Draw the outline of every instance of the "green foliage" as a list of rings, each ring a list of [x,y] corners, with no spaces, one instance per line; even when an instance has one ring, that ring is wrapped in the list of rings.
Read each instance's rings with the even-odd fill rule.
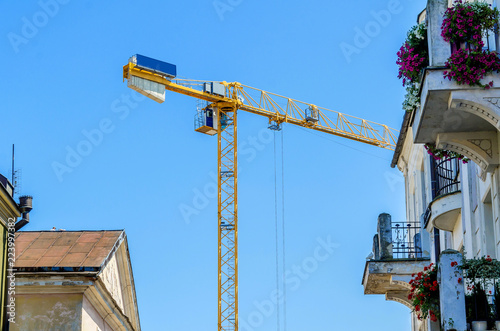
[[[466,307],[467,321],[481,320],[488,321],[489,325],[492,326],[493,320],[500,320],[500,261],[493,259],[489,256],[471,259],[463,259],[463,263],[459,267],[462,271],[467,284]],[[488,301],[488,296],[486,290],[491,295],[494,290],[494,304],[490,305]]]
[[[499,18],[499,12],[497,8],[493,8],[488,4],[482,1],[464,2],[457,0],[452,8],[448,8],[444,16],[442,27],[442,35],[445,40],[456,43],[461,42],[467,42],[479,49],[484,46],[482,38],[489,31],[493,30]]]
[[[407,35],[407,38],[397,54],[398,58],[396,62],[399,67],[399,71],[398,78],[403,78],[403,85],[405,86],[409,83],[414,83],[418,81],[422,69],[428,66],[429,62],[428,56],[427,35],[427,30],[426,25],[422,23],[411,28]]]
[[[410,293],[408,299],[412,301],[412,304],[419,320],[429,317],[433,321],[437,321],[439,318],[439,285],[437,281],[437,268],[432,262],[429,266],[425,267],[423,271],[412,275],[413,279],[409,283],[411,287]]]
[[[460,85],[465,84],[471,86],[479,86],[489,90],[493,85],[493,80],[485,84],[480,81],[490,72],[500,72],[500,62],[496,52],[491,52],[488,50],[483,50],[484,45],[483,38],[495,28],[499,18],[499,10],[482,1],[464,2],[457,0],[452,8],[448,8],[444,16],[442,27],[442,37],[453,44],[459,49],[455,50],[445,65],[450,69],[444,72],[444,77],[455,81]],[[468,49],[460,49],[460,44],[461,44]]]
[[[482,279],[486,282],[490,282],[494,279],[500,279],[500,261],[493,259],[489,256],[479,258],[469,259],[464,259],[463,263],[460,267],[464,273],[464,277],[473,280],[475,283],[477,279]]]
[[[466,163],[470,161],[469,159],[462,155],[458,153],[450,151],[440,149],[436,148],[435,144],[426,143],[424,146],[428,153],[429,154],[436,160],[444,160],[454,158],[459,158],[464,163]]]

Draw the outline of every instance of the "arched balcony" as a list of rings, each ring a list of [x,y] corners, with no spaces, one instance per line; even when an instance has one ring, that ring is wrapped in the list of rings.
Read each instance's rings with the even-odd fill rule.
[[[461,162],[457,157],[445,160],[437,160],[431,159],[431,173],[432,193],[433,199],[428,208],[426,214],[427,228],[436,228],[447,231],[453,231],[456,223],[460,217],[462,205],[462,198],[460,178]]]

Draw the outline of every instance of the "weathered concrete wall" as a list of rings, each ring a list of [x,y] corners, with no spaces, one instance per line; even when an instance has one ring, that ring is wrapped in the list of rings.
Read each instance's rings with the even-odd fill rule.
[[[111,294],[113,298],[124,313],[123,296],[121,286],[121,281],[119,273],[117,260],[116,258],[116,254],[114,254],[106,266],[101,275],[102,280],[108,290]]]
[[[103,318],[96,310],[85,296],[83,296],[83,301],[82,324],[82,331],[92,331],[96,330],[105,331],[114,331],[109,325]]]
[[[466,331],[467,329],[466,321],[465,298],[465,293],[463,277],[461,270],[456,267],[451,265],[455,263],[462,264],[462,256],[458,251],[452,250],[446,250],[441,253],[438,268],[438,274],[441,316],[441,324],[444,328],[443,331],[454,329],[458,331]]]
[[[448,6],[448,0],[429,0],[427,6],[428,35],[429,51],[429,58],[430,66],[444,66],[444,64],[451,55],[451,48],[449,43],[445,42],[441,35],[441,28],[444,14]]]
[[[82,323],[82,300],[83,294],[46,294],[42,295],[36,294],[25,294],[21,295],[16,295],[16,324],[10,323],[10,331],[24,331],[28,330],[45,331],[80,331]]]

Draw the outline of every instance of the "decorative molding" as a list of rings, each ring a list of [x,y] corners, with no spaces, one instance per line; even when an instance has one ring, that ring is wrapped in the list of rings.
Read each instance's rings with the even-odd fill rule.
[[[448,143],[440,143],[439,148],[450,151],[452,151],[456,152],[465,156],[478,165],[483,172],[487,170],[488,164],[484,161],[477,155],[468,149],[465,148],[456,144]]]
[[[489,139],[470,139],[466,140],[468,141],[475,145],[485,152],[489,157],[493,157],[492,145],[493,145],[491,140]]]
[[[450,109],[456,109],[474,115],[483,119],[499,130],[500,130],[500,99],[494,95],[492,91],[483,90],[467,91],[461,90],[463,91],[452,91],[449,96],[448,107]],[[485,128],[482,130],[489,130]]]
[[[406,289],[410,290],[411,289],[411,285],[408,283],[404,281],[394,280],[391,278],[390,284],[392,285],[399,286],[406,290]]]
[[[388,301],[394,301],[400,303],[413,310],[413,306],[407,299],[403,299],[395,294],[390,293],[392,292],[387,292],[385,296],[385,299]]]
[[[479,107],[474,103],[461,100],[452,103],[452,108],[456,108],[470,113],[483,118],[489,122],[496,127],[499,127],[500,122],[498,116],[494,113],[490,112],[488,108]]]
[[[498,131],[477,131],[475,132],[458,132],[438,134],[436,141],[436,147],[441,149],[448,150],[462,154],[478,165],[481,170],[481,177],[485,178],[487,172],[493,172],[496,167],[500,164],[500,156],[498,148]]]
[[[484,97],[482,98],[495,106],[500,109],[499,101],[500,103],[500,97]]]

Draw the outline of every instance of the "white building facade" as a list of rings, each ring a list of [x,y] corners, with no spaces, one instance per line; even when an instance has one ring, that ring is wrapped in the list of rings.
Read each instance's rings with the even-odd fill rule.
[[[413,309],[408,297],[412,275],[431,263],[440,265],[441,320],[433,324],[430,320],[420,321],[412,313],[412,331],[437,330],[466,330],[473,327],[465,322],[464,287],[459,274],[459,280],[443,277],[448,271],[443,261],[455,260],[459,251],[469,259],[489,256],[493,259],[500,259],[500,134],[500,73],[493,72],[484,77],[483,82],[493,82],[492,88],[473,87],[444,78],[445,64],[451,55],[452,46],[441,37],[441,27],[446,9],[454,5],[450,0],[428,0],[426,10],[419,15],[419,20],[427,25],[427,33],[429,64],[422,72],[419,84],[420,105],[413,112],[405,114],[392,164],[402,172],[405,179],[406,217],[403,242],[389,216],[384,214],[379,217],[378,232],[374,239],[373,257],[367,261],[363,281],[366,294],[385,294],[388,300],[395,300]],[[424,149],[424,144],[434,144],[437,148],[458,153],[470,159],[468,164],[457,158],[436,160]],[[499,37],[497,32],[484,38],[484,48],[494,52],[499,46]],[[453,290],[458,289],[457,300],[446,300],[447,282],[452,282]],[[396,255],[402,242],[404,248],[403,255]],[[489,0],[490,5],[497,5]]]

